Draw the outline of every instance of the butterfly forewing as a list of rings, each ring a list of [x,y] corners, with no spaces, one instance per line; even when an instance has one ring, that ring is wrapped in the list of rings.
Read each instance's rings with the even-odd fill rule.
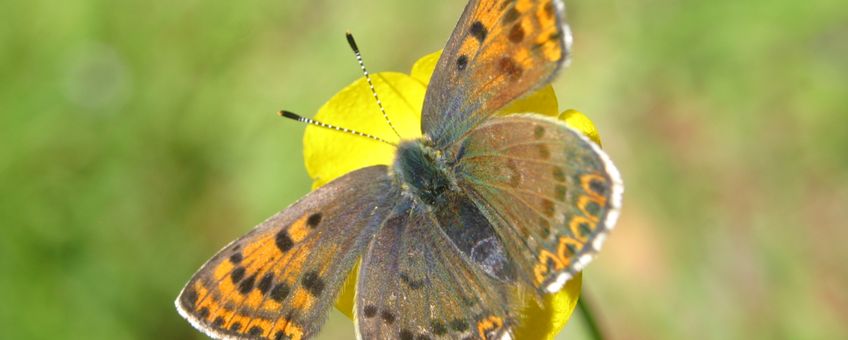
[[[398,204],[396,210],[376,236],[363,259],[359,274],[355,311],[358,332],[361,339],[499,339],[509,334],[514,319],[509,294],[508,285],[498,281],[467,261],[439,226],[437,218],[431,214],[428,207],[409,198]]]
[[[618,215],[622,190],[618,171],[599,147],[578,132],[553,119],[535,115],[515,115],[490,119],[472,131],[453,152],[461,155],[456,170],[461,182],[477,205],[491,217],[509,253],[525,279],[541,293],[558,291],[567,280],[586,265],[599,249],[607,233],[613,226]]]
[[[467,6],[441,56],[426,93],[422,117],[422,131],[439,147],[447,146],[484,119],[513,100],[548,83],[569,55],[570,33],[564,21],[564,6],[561,0],[472,0]]]
[[[188,283],[176,301],[177,309],[196,327],[217,338],[252,339],[296,339],[307,338],[317,333],[335,299],[341,284],[368,243],[393,207],[397,192],[392,185],[385,166],[375,166],[352,172],[318,189],[282,212],[270,218],[242,237],[227,246],[201,268]]]

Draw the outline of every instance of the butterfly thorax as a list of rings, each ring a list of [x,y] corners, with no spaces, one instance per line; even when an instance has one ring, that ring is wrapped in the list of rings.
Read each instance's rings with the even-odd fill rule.
[[[445,154],[427,145],[421,140],[412,140],[401,143],[398,147],[393,167],[395,178],[404,190],[418,198],[425,203],[432,206],[437,204],[442,196],[448,191],[456,188],[456,181],[449,169],[448,163]]]

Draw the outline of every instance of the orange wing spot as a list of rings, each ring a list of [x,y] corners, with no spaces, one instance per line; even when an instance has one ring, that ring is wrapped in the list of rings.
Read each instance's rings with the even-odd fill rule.
[[[532,57],[531,52],[529,49],[521,47],[522,48],[515,48],[512,54],[513,55],[513,59],[517,61],[521,68],[525,70],[532,69],[536,61]]]
[[[221,263],[215,268],[214,272],[214,276],[215,280],[221,280],[229,276],[231,271],[233,270],[234,266],[230,261],[221,261]]]
[[[308,310],[312,306],[314,297],[302,287],[297,289],[292,297],[291,302],[291,308],[295,309]]]
[[[244,302],[245,298],[238,292],[238,288],[232,281],[229,277],[219,280],[218,286],[218,290],[220,294],[223,299],[227,299],[232,302],[236,304],[240,304]]]
[[[515,5],[515,9],[522,13],[524,13],[528,11],[533,8],[536,4],[534,4],[538,1],[528,0],[520,0],[522,1],[517,1]]]
[[[557,252],[558,257],[561,262],[566,266],[570,264],[574,256],[574,251],[577,251],[583,247],[583,243],[582,243],[575,239],[567,236],[559,236],[559,242]]]
[[[477,40],[470,36],[464,40],[462,44],[457,53],[457,56],[467,56],[470,58],[474,56],[479,48],[480,44]]]
[[[289,226],[288,233],[291,239],[296,243],[297,243],[305,239],[310,232],[310,228],[308,227],[306,222],[308,218],[309,214],[306,214]]]
[[[601,199],[587,195],[583,195],[578,198],[578,206],[581,212],[589,219],[594,223],[597,223],[598,219],[598,215],[597,214],[603,206],[606,200],[602,198]],[[589,207],[593,204],[596,205],[592,212]]]
[[[590,231],[595,228],[595,222],[586,217],[582,216],[573,216],[569,223],[569,227],[571,232],[575,239],[583,243],[587,241],[588,236],[584,229],[588,229]]]
[[[306,259],[310,252],[309,251],[314,244],[314,242],[308,242],[302,246],[302,251],[291,252],[285,255],[279,262],[280,264],[285,266],[279,276],[281,278],[288,282],[295,282],[302,272],[303,272]]]
[[[263,293],[257,289],[253,289],[248,295],[244,303],[244,305],[253,309],[259,309],[260,305],[263,304],[265,297]]]
[[[596,174],[586,174],[581,176],[580,177],[580,184],[582,188],[587,194],[591,196],[599,199],[603,199],[605,204],[605,197],[603,192],[598,192],[592,185],[593,182],[600,183],[606,187],[607,180],[603,176]]]
[[[199,280],[195,282],[193,286],[198,296],[198,301],[204,299],[209,292],[207,288],[206,288]]]
[[[555,8],[552,2],[549,2],[544,5],[538,6],[535,13],[537,20],[543,25],[541,26],[550,27],[556,25],[556,18],[553,14],[555,13]]]
[[[282,304],[270,298],[266,298],[263,303],[261,308],[264,310],[269,311],[274,311],[274,312],[278,311],[282,308]]]
[[[547,275],[550,271],[550,263],[553,263],[554,270],[560,270],[565,267],[562,262],[557,255],[555,255],[548,251],[543,249],[539,254],[537,263],[534,267],[534,272],[537,283],[541,284],[547,277]]]
[[[270,232],[270,235],[266,235],[258,239],[253,242],[247,243],[244,246],[243,254],[245,257],[242,262],[246,259],[252,258],[257,252],[263,249],[269,244],[273,244],[274,240],[273,241],[274,234]]]
[[[502,318],[492,315],[482,320],[477,323],[478,334],[480,335],[481,339],[489,339],[488,335],[492,332],[501,328],[503,328],[504,323]]]
[[[548,41],[541,44],[541,47],[546,60],[553,61],[558,61],[562,59],[563,55],[563,50],[559,44],[551,41]]]

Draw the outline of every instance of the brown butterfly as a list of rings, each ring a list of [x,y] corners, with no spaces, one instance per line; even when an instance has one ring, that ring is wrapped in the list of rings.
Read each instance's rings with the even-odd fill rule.
[[[467,6],[442,55],[427,90],[422,115],[422,138],[399,143],[393,166],[372,166],[351,172],[319,188],[222,249],[193,276],[176,300],[177,310],[196,327],[212,337],[240,339],[305,339],[317,334],[345,279],[360,259],[354,311],[357,337],[368,339],[510,339],[524,301],[557,291],[589,262],[616,221],[623,188],[617,169],[599,147],[561,122],[533,114],[493,117],[493,113],[514,100],[547,84],[569,57],[570,33],[564,21],[564,6],[561,0],[472,0]],[[518,288],[536,292],[535,296],[516,296]],[[284,112],[290,118],[306,119]]]

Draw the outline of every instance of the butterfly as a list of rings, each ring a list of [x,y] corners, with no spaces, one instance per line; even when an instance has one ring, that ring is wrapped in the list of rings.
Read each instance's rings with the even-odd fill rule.
[[[426,93],[421,120],[423,138],[399,142],[393,164],[363,167],[322,186],[226,246],[196,272],[175,301],[179,313],[209,337],[233,339],[307,339],[317,334],[350,271],[358,270],[354,308],[355,333],[359,339],[511,339],[525,301],[559,291],[568,280],[584,268],[598,250],[617,219],[623,187],[617,168],[596,144],[558,120],[534,114],[492,115],[508,103],[549,83],[568,60],[571,36],[564,17],[562,0],[470,0],[440,57]]]

